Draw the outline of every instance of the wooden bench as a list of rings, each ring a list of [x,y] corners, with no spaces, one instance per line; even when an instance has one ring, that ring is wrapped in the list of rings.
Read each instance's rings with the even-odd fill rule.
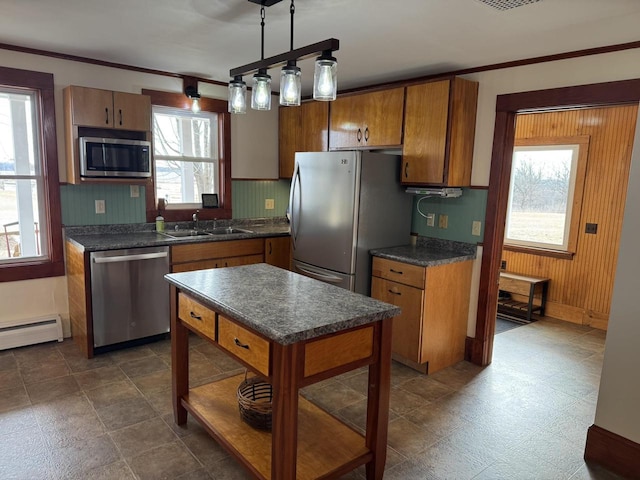
[[[517,317],[530,322],[532,321],[532,313],[536,312],[544,316],[548,288],[549,278],[544,278],[528,276],[507,272],[500,272],[499,285],[499,290],[527,297],[529,301],[525,302],[517,301],[511,298],[498,298],[498,313]],[[537,299],[537,303],[533,301]]]

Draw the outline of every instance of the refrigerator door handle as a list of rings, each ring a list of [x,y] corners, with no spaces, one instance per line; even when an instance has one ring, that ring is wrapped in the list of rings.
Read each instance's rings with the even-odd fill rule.
[[[291,209],[291,217],[290,221],[291,225],[291,232],[292,246],[295,251],[296,245],[296,239],[298,232],[296,220],[301,210],[300,205],[301,197],[299,196],[297,213],[294,207],[294,202],[296,195],[296,187],[300,186],[301,189],[300,180],[300,169],[298,164],[296,162],[296,167],[293,178],[293,181],[290,199]]]
[[[332,275],[322,274],[318,272],[307,269],[296,264],[295,268],[309,277],[328,283],[338,284],[343,280],[339,277]]]

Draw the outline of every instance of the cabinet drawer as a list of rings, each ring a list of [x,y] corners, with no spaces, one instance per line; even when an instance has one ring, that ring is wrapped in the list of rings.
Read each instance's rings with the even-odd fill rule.
[[[215,313],[211,310],[183,293],[179,293],[178,301],[179,303],[178,314],[180,319],[187,324],[211,339],[215,341]]]
[[[218,341],[219,345],[245,362],[259,372],[268,377],[270,373],[269,365],[270,363],[270,343],[266,340],[262,338],[243,327],[222,316],[218,317]]]
[[[375,256],[373,260],[372,275],[375,276],[418,288],[425,289],[425,267],[418,266],[381,258]]]
[[[254,255],[264,255],[264,239],[260,238],[254,239],[235,240],[225,241],[217,241],[172,246],[171,250],[172,260],[172,264],[191,262],[212,259],[230,257]]]

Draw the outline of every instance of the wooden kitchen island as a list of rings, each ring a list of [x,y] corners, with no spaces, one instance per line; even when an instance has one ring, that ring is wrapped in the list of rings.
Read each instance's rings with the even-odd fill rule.
[[[368,479],[382,479],[386,459],[391,357],[391,320],[401,310],[397,307],[266,264],[169,274],[165,276],[171,287],[172,380],[174,417],[177,424],[185,424],[189,413],[256,478],[280,480],[337,478],[364,464]],[[244,378],[244,374],[189,389],[189,330],[207,340],[269,382],[273,389],[273,412],[271,432],[254,429],[240,418],[236,394],[238,386]],[[369,369],[366,435],[362,435],[301,396],[298,392],[301,388],[363,366]]]

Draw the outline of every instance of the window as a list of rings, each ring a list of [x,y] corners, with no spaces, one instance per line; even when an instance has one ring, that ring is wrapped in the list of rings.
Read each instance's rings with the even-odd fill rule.
[[[142,89],[142,93],[150,96],[153,107],[154,165],[153,188],[145,189],[147,209],[147,221],[152,222],[159,211],[166,221],[190,221],[195,209],[200,209],[200,219],[205,220],[231,218],[231,122],[226,100],[222,100],[204,97],[200,99],[201,112],[196,114],[191,111],[191,101],[185,94]],[[211,208],[201,209],[201,193],[218,193],[219,208]],[[158,209],[158,199],[168,200],[168,206],[162,210]]]
[[[176,205],[182,208],[189,207],[200,207],[201,193],[219,193],[217,125],[217,114],[206,112],[196,114],[183,110],[153,106],[153,124],[155,171],[156,198],[164,199],[169,209]]]
[[[64,274],[60,218],[60,211],[53,98],[53,76],[49,74],[4,68],[0,68],[0,281],[12,281]]]
[[[580,214],[588,145],[588,140],[578,136],[575,143],[560,143],[560,139],[540,140],[527,145],[523,140],[516,143],[513,156],[505,232],[505,245],[535,248],[561,252],[574,252]],[[561,139],[565,142],[569,139]]]

